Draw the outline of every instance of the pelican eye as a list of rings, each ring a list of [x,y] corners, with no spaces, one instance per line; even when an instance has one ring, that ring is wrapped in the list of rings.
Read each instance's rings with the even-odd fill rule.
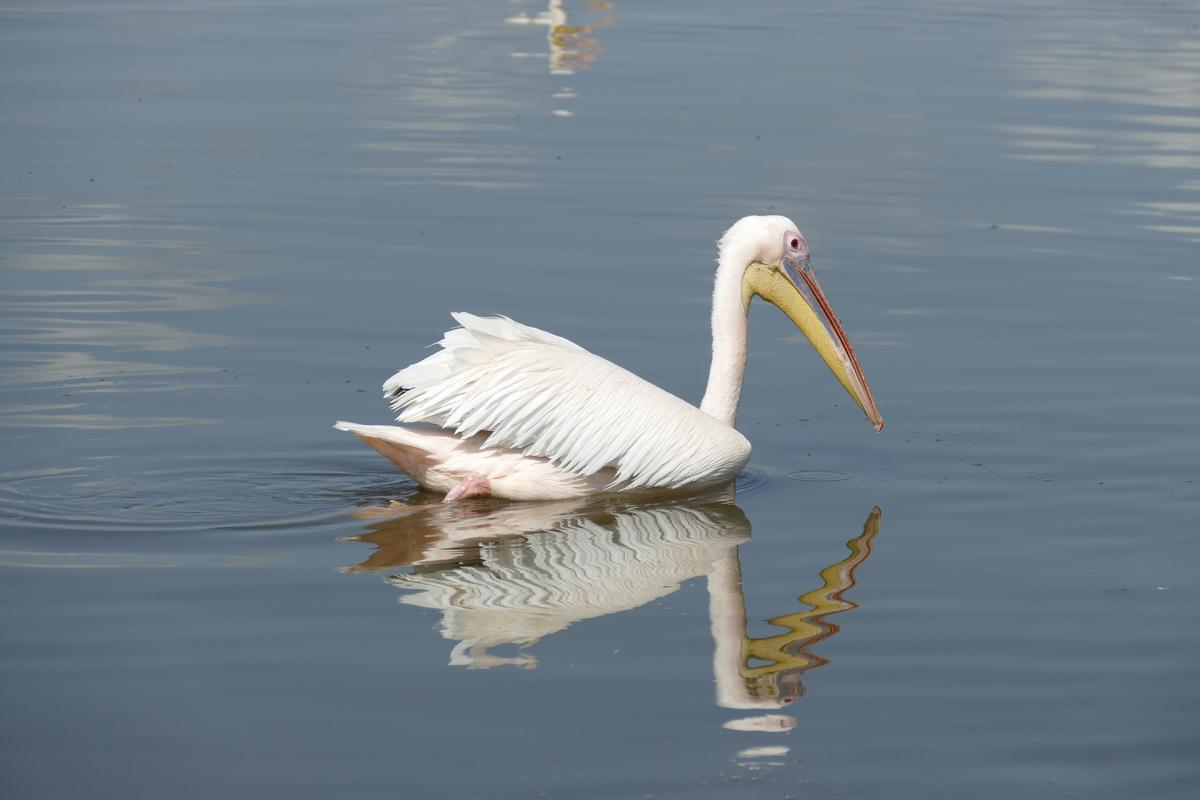
[[[795,232],[786,235],[784,240],[785,256],[795,261],[801,262],[809,258],[809,253],[807,245],[802,234]]]

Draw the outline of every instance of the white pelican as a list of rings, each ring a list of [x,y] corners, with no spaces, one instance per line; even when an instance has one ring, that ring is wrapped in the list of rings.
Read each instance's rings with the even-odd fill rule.
[[[446,494],[446,502],[480,494],[516,500],[555,500],[606,492],[688,490],[730,482],[747,463],[752,446],[734,427],[745,369],[749,304],[756,294],[781,309],[796,325],[878,431],[884,425],[857,358],[812,269],[805,239],[791,220],[781,216],[748,216],[735,223],[719,241],[712,311],[713,354],[706,391],[699,409],[567,340],[503,317],[484,318],[465,313],[452,314],[461,327],[445,332],[438,352],[397,372],[382,386],[400,423],[425,423],[421,428],[336,422],[336,428],[357,434],[426,489]]]

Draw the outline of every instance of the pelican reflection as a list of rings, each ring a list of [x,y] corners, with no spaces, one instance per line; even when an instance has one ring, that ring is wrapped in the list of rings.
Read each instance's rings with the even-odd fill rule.
[[[598,29],[613,25],[614,6],[610,0],[586,0],[574,11],[568,9],[565,0],[548,0],[547,8],[533,14],[523,10],[506,18],[505,22],[510,25],[545,27],[546,32],[549,73],[556,76],[570,76],[585,69],[597,59],[602,49],[597,33]],[[575,97],[574,89],[564,86],[553,94],[555,100],[571,99]],[[564,107],[551,111],[556,116],[572,116],[572,112]],[[511,54],[516,57],[525,57],[533,54],[522,52]],[[572,12],[580,19],[572,21]]]
[[[714,640],[714,674],[718,704],[725,708],[763,710],[782,708],[805,694],[801,676],[808,670],[825,665],[829,661],[813,652],[812,647],[838,632],[839,626],[828,621],[829,616],[858,607],[842,596],[856,584],[855,571],[870,556],[873,540],[880,527],[881,511],[875,506],[868,516],[860,534],[845,543],[851,554],[820,571],[821,584],[798,598],[810,608],[769,618],[768,623],[786,629],[777,635],[753,638],[746,634],[747,619],[740,566],[736,551],[715,564],[708,575],[710,624]],[[725,727],[737,730],[786,731],[795,725],[795,718],[780,714],[766,714],[729,721]]]
[[[855,585],[855,570],[869,557],[882,513],[874,507],[858,535],[848,541],[849,556],[819,572],[819,585],[798,597],[807,608],[768,618],[783,632],[759,638],[749,637],[738,546],[750,538],[751,526],[743,511],[723,495],[680,502],[640,503],[580,499],[550,503],[502,504],[485,500],[449,505],[438,503],[373,510],[368,532],[352,538],[376,546],[371,556],[348,571],[384,571],[392,584],[404,591],[401,602],[441,611],[441,635],[454,642],[449,664],[478,669],[510,664],[533,669],[538,661],[527,649],[540,639],[579,621],[632,609],[675,592],[683,581],[704,575],[707,579],[717,704],[726,708],[761,712],[756,716],[729,721],[725,727],[737,730],[784,731],[796,725],[792,717],[775,712],[803,695],[802,673],[828,663],[812,649],[840,629],[828,618],[858,606],[843,596]],[[515,645],[517,653],[503,656],[492,650]]]

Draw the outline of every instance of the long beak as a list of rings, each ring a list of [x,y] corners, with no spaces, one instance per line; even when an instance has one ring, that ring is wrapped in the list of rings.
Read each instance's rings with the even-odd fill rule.
[[[854,350],[820,285],[808,259],[798,263],[785,258],[778,268],[756,261],[747,268],[744,281],[744,298],[747,303],[755,293],[780,308],[801,331],[839,381],[878,431],[882,430],[884,424]]]

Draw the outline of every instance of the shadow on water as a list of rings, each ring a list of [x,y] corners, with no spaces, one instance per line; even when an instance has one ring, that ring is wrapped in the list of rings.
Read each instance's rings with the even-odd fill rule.
[[[879,507],[872,508],[860,533],[846,543],[850,555],[820,571],[818,585],[798,598],[808,608],[770,617],[768,622],[784,631],[757,638],[749,635],[739,547],[751,539],[751,523],[729,492],[670,502],[622,502],[609,499],[516,504],[483,500],[449,504],[422,502],[364,510],[360,515],[373,519],[365,533],[349,538],[376,548],[364,561],[344,571],[384,573],[391,584],[406,592],[401,602],[440,612],[442,637],[454,641],[448,664],[477,670],[510,665],[532,670],[539,662],[530,650],[539,640],[581,621],[632,610],[678,591],[683,581],[706,577],[717,704],[724,708],[757,713],[725,722],[729,730],[783,733],[797,726],[795,718],[778,712],[804,695],[803,673],[830,662],[812,649],[839,631],[830,616],[858,607],[843,595],[856,585],[855,571],[869,556],[882,519]],[[745,766],[764,765],[788,753],[786,745],[773,745],[740,750],[736,759]],[[502,655],[493,650],[515,645],[516,654]]]

